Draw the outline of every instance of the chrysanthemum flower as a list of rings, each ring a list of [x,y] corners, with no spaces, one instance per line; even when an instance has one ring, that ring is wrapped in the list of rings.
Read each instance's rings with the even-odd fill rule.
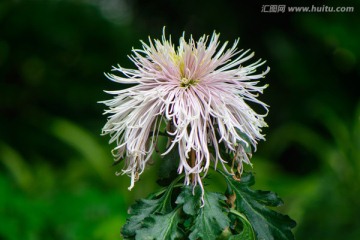
[[[226,161],[222,155],[221,151],[231,154],[233,163],[237,166],[237,171],[241,175],[243,162],[250,164],[247,148],[250,143],[256,150],[257,141],[265,138],[261,133],[261,128],[267,125],[262,118],[268,113],[267,105],[257,99],[257,94],[262,92],[266,86],[257,86],[258,81],[253,80],[263,78],[270,68],[260,74],[255,74],[257,68],[265,62],[260,60],[244,67],[243,63],[253,57],[254,53],[237,49],[238,40],[226,51],[227,42],[220,46],[219,35],[214,32],[211,37],[204,35],[197,42],[191,37],[187,42],[183,35],[176,50],[172,42],[163,35],[161,41],[149,39],[149,43],[142,42],[143,49],[132,49],[133,55],[129,57],[136,66],[136,69],[126,69],[119,66],[112,69],[119,72],[123,75],[106,74],[109,79],[122,84],[137,84],[126,89],[117,91],[107,91],[116,96],[112,99],[103,102],[110,108],[104,112],[110,115],[106,124],[103,129],[103,134],[110,134],[111,138],[110,142],[116,142],[117,145],[113,151],[116,159],[125,159],[125,166],[122,172],[131,176],[130,190],[143,171],[155,148],[160,127],[162,122],[167,122],[167,133],[170,137],[170,143],[164,155],[177,146],[179,154],[178,174],[185,173],[185,184],[202,185],[202,178],[207,172],[212,161],[216,168],[217,162],[221,162],[226,171]],[[251,102],[261,105],[265,110],[265,114],[257,114],[246,102]],[[219,145],[224,146],[224,150],[220,149]]]

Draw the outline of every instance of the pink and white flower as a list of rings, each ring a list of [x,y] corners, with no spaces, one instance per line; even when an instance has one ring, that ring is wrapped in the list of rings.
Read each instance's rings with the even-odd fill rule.
[[[202,178],[207,172],[212,161],[215,168],[219,161],[225,168],[226,161],[220,153],[219,142],[225,147],[227,152],[233,154],[239,175],[242,171],[242,163],[251,164],[244,146],[250,144],[256,149],[257,141],[265,138],[261,133],[261,128],[267,126],[263,119],[267,115],[268,106],[256,98],[267,86],[257,86],[257,79],[263,78],[268,72],[269,68],[264,72],[256,74],[256,69],[266,62],[259,60],[247,66],[242,65],[248,60],[253,57],[254,53],[237,49],[238,40],[227,50],[228,41],[220,46],[219,35],[214,32],[211,37],[204,35],[196,42],[192,37],[186,42],[184,35],[180,38],[179,46],[175,49],[170,37],[167,40],[164,33],[161,41],[149,39],[149,43],[142,42],[143,48],[131,50],[133,54],[129,57],[136,66],[136,69],[125,69],[120,66],[113,67],[113,71],[118,71],[123,75],[105,74],[110,80],[123,84],[137,84],[123,90],[106,92],[114,95],[113,99],[102,102],[110,108],[104,112],[110,115],[106,124],[103,129],[103,134],[111,134],[110,142],[116,142],[117,146],[113,150],[116,159],[125,159],[125,166],[121,173],[131,175],[131,189],[151,157],[156,145],[161,123],[168,123],[167,132],[171,137],[171,141],[164,155],[177,146],[180,159],[178,169],[178,174],[185,173],[185,184],[202,185]],[[246,102],[251,102],[261,105],[265,110],[265,114],[257,114]]]

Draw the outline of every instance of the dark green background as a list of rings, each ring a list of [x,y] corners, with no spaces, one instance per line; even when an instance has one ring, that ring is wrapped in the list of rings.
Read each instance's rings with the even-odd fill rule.
[[[140,39],[146,40],[148,36],[160,39],[163,25],[175,40],[185,31],[197,38],[203,34],[210,34],[215,30],[221,33],[221,40],[231,42],[240,37],[240,48],[255,50],[257,58],[266,59],[271,71],[263,81],[271,85],[260,98],[271,106],[267,121],[270,127],[264,130],[268,141],[260,143],[252,161],[257,180],[256,188],[273,190],[283,197],[285,204],[280,210],[296,220],[299,224],[294,231],[297,239],[356,239],[360,234],[360,108],[359,89],[360,27],[360,2],[348,0],[324,2],[328,6],[354,6],[354,13],[260,13],[264,1],[220,1],[168,0],[138,1],[114,0],[22,1],[0,1],[0,239],[18,240],[57,239],[119,239],[120,227],[125,223],[127,207],[136,199],[144,197],[156,187],[156,165],[147,170],[131,192],[127,190],[130,179],[125,176],[115,177],[114,172],[119,169],[112,167],[111,147],[107,142],[109,138],[99,136],[107,117],[102,115],[104,108],[98,101],[111,98],[103,90],[114,90],[122,87],[107,80],[103,74],[119,63],[126,67],[134,67],[127,57],[132,47],[141,48]],[[267,4],[294,6],[323,6],[317,1],[268,1]]]

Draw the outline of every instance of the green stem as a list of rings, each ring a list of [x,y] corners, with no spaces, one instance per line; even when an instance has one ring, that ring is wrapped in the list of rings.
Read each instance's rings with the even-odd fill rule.
[[[183,175],[179,175],[178,177],[173,180],[169,186],[163,188],[157,192],[152,194],[151,194],[149,198],[154,198],[159,196],[165,192],[171,190],[176,187],[181,187],[184,185],[182,184],[175,184],[178,182],[184,177]],[[166,193],[167,195],[170,193]]]

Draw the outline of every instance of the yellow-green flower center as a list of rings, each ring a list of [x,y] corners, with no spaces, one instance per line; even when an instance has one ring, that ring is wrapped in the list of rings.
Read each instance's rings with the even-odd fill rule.
[[[182,78],[180,82],[180,87],[187,88],[190,86],[194,86],[200,81],[198,80],[192,79]]]
[[[195,86],[199,81],[200,80],[194,79],[189,79],[185,77],[185,63],[183,58],[180,54],[172,53],[171,52],[170,56],[173,62],[178,66],[180,74],[180,87],[184,88],[188,88],[190,86]]]

